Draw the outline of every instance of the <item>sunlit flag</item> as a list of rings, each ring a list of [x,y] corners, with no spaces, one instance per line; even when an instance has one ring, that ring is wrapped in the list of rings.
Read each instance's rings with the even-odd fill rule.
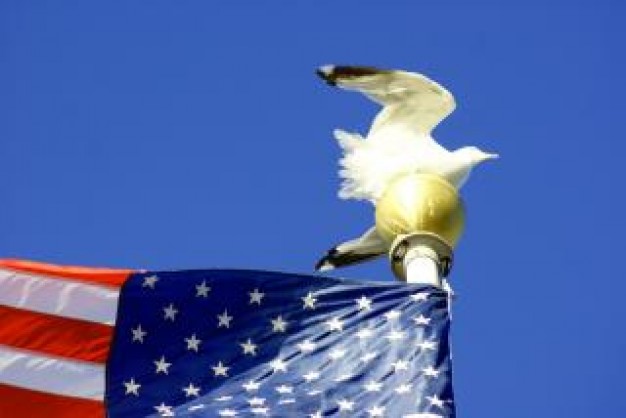
[[[106,416],[115,417],[166,416],[220,417],[224,416],[313,417],[336,416],[363,417],[455,417],[451,381],[451,368],[448,346],[449,319],[446,293],[436,288],[393,282],[365,282],[281,273],[234,270],[203,270],[150,272],[65,268],[25,262],[5,261],[0,266],[0,417]]]

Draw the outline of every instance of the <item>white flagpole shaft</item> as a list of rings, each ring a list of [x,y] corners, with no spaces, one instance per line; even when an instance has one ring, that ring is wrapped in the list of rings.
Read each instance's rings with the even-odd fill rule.
[[[437,261],[432,257],[428,256],[427,253],[433,251],[426,247],[417,247],[409,250],[404,258],[404,265],[406,273],[406,279],[408,283],[422,284],[435,286],[440,288],[442,284],[439,272],[440,270]]]

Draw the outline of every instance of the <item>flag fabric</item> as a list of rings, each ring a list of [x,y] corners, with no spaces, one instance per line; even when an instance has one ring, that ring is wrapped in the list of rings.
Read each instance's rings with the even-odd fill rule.
[[[448,338],[450,326],[447,293],[437,288],[393,282],[369,282],[281,273],[235,270],[205,270],[142,272],[55,266],[21,261],[0,262],[0,417],[116,417],[173,416],[206,417],[401,417],[426,418],[455,417]]]

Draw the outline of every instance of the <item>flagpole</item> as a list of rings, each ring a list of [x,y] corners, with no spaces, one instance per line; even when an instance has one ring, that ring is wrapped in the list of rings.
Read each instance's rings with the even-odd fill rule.
[[[436,286],[437,287],[441,287],[441,278],[439,272],[439,267],[437,261],[433,257],[433,253],[431,249],[427,247],[417,247],[409,250],[403,261],[404,268],[407,282],[412,283]]]

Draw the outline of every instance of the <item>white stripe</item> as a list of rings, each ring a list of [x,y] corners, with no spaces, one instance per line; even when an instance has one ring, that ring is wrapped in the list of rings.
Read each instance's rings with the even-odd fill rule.
[[[6,384],[18,387],[61,395],[97,400],[103,400],[104,396],[105,378],[104,366],[85,362],[73,361],[37,354],[33,352],[15,349],[4,345],[0,345],[0,382]]]
[[[119,292],[112,288],[57,278],[48,278],[44,276],[0,269],[0,304],[33,311],[112,325],[115,321]]]

